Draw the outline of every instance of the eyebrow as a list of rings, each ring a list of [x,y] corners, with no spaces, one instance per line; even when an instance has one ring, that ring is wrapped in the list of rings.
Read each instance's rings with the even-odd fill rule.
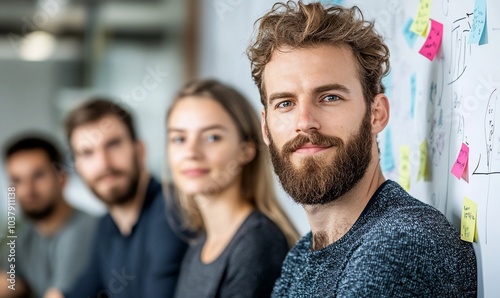
[[[319,86],[313,89],[313,93],[316,94],[321,93],[327,91],[331,91],[335,90],[350,94],[350,90],[344,85],[335,83],[334,84],[330,84]],[[278,99],[283,98],[291,97],[295,97],[294,93],[288,92],[277,92],[279,93],[274,93],[270,95],[268,100],[269,104]]]
[[[105,141],[103,145],[104,146],[106,147],[116,143],[122,142],[124,139],[124,137],[122,136],[115,136]],[[79,154],[83,152],[88,150],[92,151],[95,149],[95,145],[89,145],[91,146],[84,145],[83,147],[79,148],[74,148],[74,152],[77,154]]]
[[[118,143],[118,142],[122,142],[123,141],[123,137],[121,136],[116,136],[112,138],[111,138],[105,142],[105,146],[107,146]]]
[[[209,130],[216,129],[220,129],[226,131],[227,131],[227,128],[222,125],[218,124],[213,125],[207,126],[202,128],[201,131],[202,132]],[[168,129],[168,133],[177,132],[183,132],[187,130],[179,128],[171,127],[169,128]]]

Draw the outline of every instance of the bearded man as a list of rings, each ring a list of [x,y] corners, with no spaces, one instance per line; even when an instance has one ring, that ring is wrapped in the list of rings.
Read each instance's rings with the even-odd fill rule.
[[[320,3],[303,4],[290,1],[277,4],[259,20],[257,36],[248,51],[254,81],[259,89],[263,105],[262,118],[263,135],[270,151],[275,171],[284,189],[295,201],[304,206],[312,230],[292,248],[285,260],[281,275],[274,288],[273,297],[477,297],[477,271],[475,255],[471,244],[460,240],[459,234],[440,212],[412,197],[395,182],[385,179],[381,170],[376,137],[386,126],[389,120],[389,105],[381,79],[389,70],[389,49],[374,29],[373,23],[364,20],[360,8],[325,7]]]
[[[167,204],[160,183],[150,175],[145,166],[146,149],[144,143],[137,137],[131,114],[113,101],[102,98],[92,98],[70,112],[66,119],[65,126],[67,139],[74,156],[75,170],[92,191],[107,207],[109,212],[99,221],[91,259],[85,272],[70,291],[64,293],[66,297],[107,297],[136,298],[173,297],[182,259],[187,247],[171,204]]]
[[[65,291],[69,289],[87,265],[91,243],[98,219],[68,205],[64,195],[64,190],[68,179],[68,175],[61,152],[54,141],[48,137],[37,134],[30,134],[14,139],[5,149],[4,156],[10,184],[14,189],[15,200],[19,205],[26,221],[21,224],[18,238],[9,238],[6,244],[12,244],[8,257],[1,261],[8,261],[0,274],[0,297],[45,297],[51,288],[59,288]],[[11,272],[15,272],[15,278],[11,277]],[[14,209],[9,215],[17,214]]]

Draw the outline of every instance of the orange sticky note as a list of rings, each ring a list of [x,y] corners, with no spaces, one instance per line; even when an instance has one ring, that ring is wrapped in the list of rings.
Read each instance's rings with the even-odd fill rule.
[[[469,151],[469,147],[464,143],[462,143],[462,146],[457,158],[452,168],[451,173],[460,180],[467,166],[468,162]]]
[[[441,43],[443,31],[443,25],[436,21],[431,19],[431,28],[428,35],[426,40],[419,52],[421,54],[425,57],[432,61],[437,53]]]

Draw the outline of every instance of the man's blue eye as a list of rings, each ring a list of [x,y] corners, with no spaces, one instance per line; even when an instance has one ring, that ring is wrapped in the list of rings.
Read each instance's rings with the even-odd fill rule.
[[[172,143],[182,143],[184,140],[184,138],[182,137],[172,137],[171,140]]]
[[[276,106],[279,108],[284,108],[289,107],[291,106],[291,102],[289,101],[284,101],[280,103]]]
[[[331,102],[336,101],[340,99],[340,97],[336,95],[328,95],[324,97],[324,101]]]

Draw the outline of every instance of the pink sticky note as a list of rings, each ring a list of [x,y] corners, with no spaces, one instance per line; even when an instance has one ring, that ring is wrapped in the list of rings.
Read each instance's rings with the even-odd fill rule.
[[[460,180],[468,163],[469,149],[469,148],[466,144],[462,143],[462,146],[455,163],[454,164],[452,168],[451,173]]]
[[[426,40],[419,52],[421,54],[427,58],[431,61],[433,60],[438,50],[441,43],[443,31],[443,25],[435,20],[431,19],[431,28],[428,35]]]
[[[469,183],[468,164],[468,160],[466,164],[466,165],[462,174],[461,177],[463,179],[468,183]]]

